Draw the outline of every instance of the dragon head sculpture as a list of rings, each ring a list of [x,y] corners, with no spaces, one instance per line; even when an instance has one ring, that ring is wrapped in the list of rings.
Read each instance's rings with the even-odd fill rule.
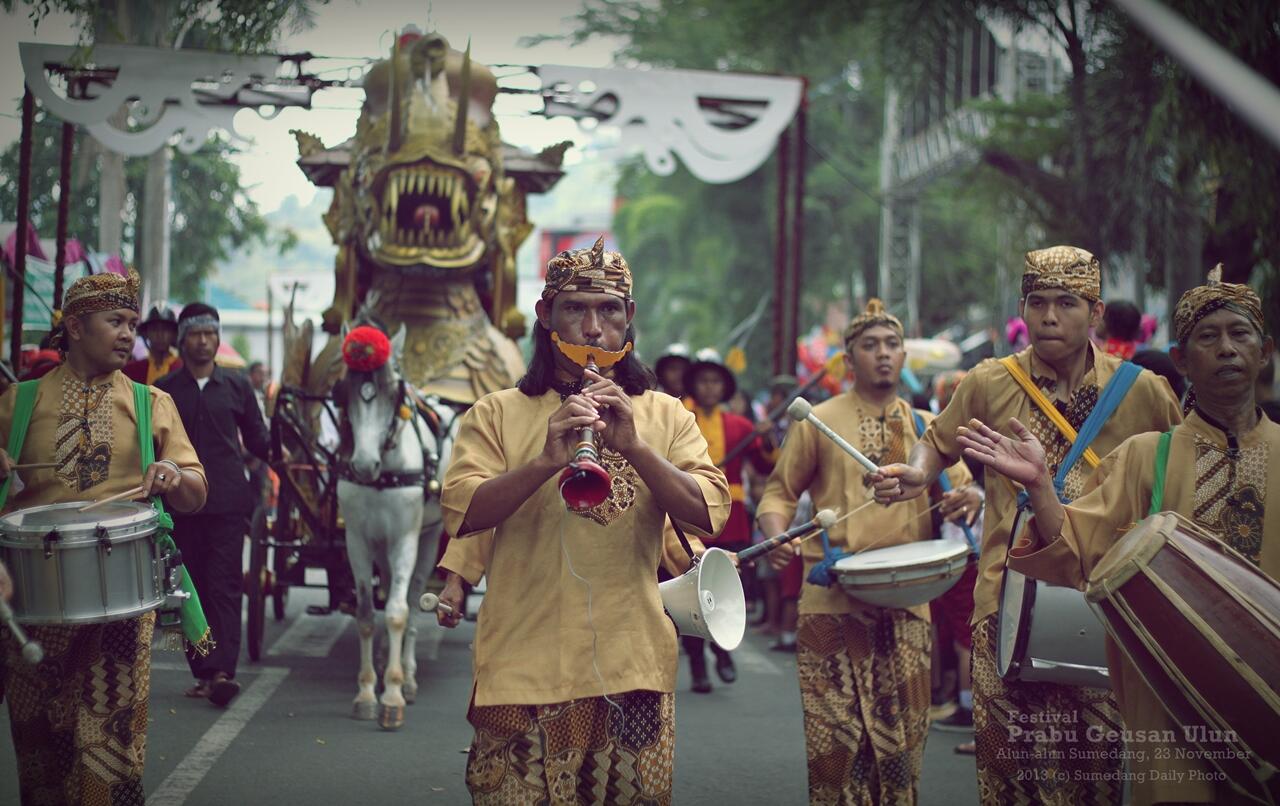
[[[501,194],[506,191],[499,131],[490,109],[498,87],[488,68],[471,62],[470,52],[459,55],[440,34],[402,34],[390,58],[376,63],[365,76],[366,99],[358,121],[349,168],[337,191],[351,207],[340,218],[350,229],[345,234],[365,261],[388,268],[437,276],[469,273],[494,253]]]

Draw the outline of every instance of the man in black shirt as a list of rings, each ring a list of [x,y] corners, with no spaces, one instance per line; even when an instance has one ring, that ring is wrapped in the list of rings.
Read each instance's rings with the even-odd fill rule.
[[[178,343],[184,367],[157,381],[155,385],[171,395],[204,468],[210,488],[204,509],[195,517],[175,517],[174,535],[209,622],[214,648],[204,657],[189,648],[187,657],[197,684],[186,692],[188,696],[207,698],[216,705],[225,706],[239,693],[239,684],[234,680],[241,636],[242,552],[248,517],[257,498],[250,486],[242,446],[264,462],[268,456],[269,436],[252,389],[245,377],[217,366],[213,361],[220,343],[220,318],[215,308],[200,302],[186,305],[178,319]]]

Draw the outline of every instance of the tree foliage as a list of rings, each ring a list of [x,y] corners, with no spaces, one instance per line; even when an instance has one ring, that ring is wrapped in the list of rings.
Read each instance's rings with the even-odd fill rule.
[[[215,136],[194,154],[175,153],[172,167],[174,220],[171,235],[171,292],[177,301],[200,299],[202,279],[240,247],[251,242],[264,242],[269,239],[268,225],[254,203],[244,194],[238,167],[228,159],[235,149]],[[39,111],[34,131],[31,175],[30,218],[42,238],[56,238],[58,173],[62,125],[52,117]],[[79,157],[73,164],[73,183],[68,205],[68,236],[79,238],[90,249],[98,229],[97,162]],[[142,191],[147,164],[142,159],[126,162],[128,191],[126,210],[110,212],[125,218],[126,258],[139,239],[139,219],[135,214]],[[13,143],[0,156],[0,220],[16,221],[19,143]],[[76,149],[80,154],[88,135],[77,130]]]

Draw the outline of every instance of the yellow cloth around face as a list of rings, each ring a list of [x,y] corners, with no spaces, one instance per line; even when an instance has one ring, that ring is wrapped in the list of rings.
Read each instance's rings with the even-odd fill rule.
[[[1206,284],[1187,290],[1180,298],[1174,312],[1174,327],[1176,340],[1184,343],[1196,324],[1206,316],[1226,306],[1233,306],[1250,318],[1260,332],[1264,331],[1260,297],[1247,285],[1221,282],[1223,265],[1219,263],[1210,272]]]
[[[853,511],[874,497],[863,481],[866,470],[808,422],[797,422],[789,428],[776,465],[757,508],[757,516],[773,512],[788,522],[794,517],[800,494],[809,491],[815,510],[830,509],[842,515]],[[855,392],[845,392],[813,408],[816,416],[874,461],[881,460],[887,442],[901,434],[901,457],[906,458],[917,441],[909,403],[899,397],[884,411],[862,400]],[[838,551],[886,547],[933,537],[931,514],[922,514],[930,505],[929,496],[923,496],[887,507],[874,505],[835,525],[829,532],[831,544]],[[822,542],[816,537],[801,543],[805,579],[799,604],[800,614],[851,613],[867,608],[844,593],[837,585],[827,588],[807,583],[808,571],[822,559]],[[955,489],[972,483],[972,477],[962,461],[947,471]],[[928,620],[928,605],[909,609],[913,614]],[[926,422],[933,418],[923,413]]]
[[[1021,292],[1023,296],[1035,291],[1061,289],[1094,302],[1101,300],[1100,262],[1092,253],[1074,246],[1055,246],[1026,253]]]
[[[1008,421],[1013,416],[1030,428],[1034,404],[997,360],[987,359],[971,370],[961,382],[947,408],[933,422],[923,438],[949,462],[960,460],[962,451],[956,437],[958,428],[974,417],[1002,433],[1009,434]],[[999,473],[987,472],[984,479],[986,497],[983,534],[972,624],[997,611],[999,590],[1006,560],[1006,548],[1016,509],[1016,489]],[[1129,436],[1149,431],[1164,431],[1181,421],[1181,409],[1166,380],[1145,369],[1090,446],[1103,458]],[[1092,383],[1103,389],[1122,360],[1105,354],[1091,345],[1094,364]],[[1033,346],[1015,354],[1019,365],[1034,378],[1056,378],[1055,371],[1035,357]],[[1079,462],[1072,474],[1086,471]]]
[[[103,437],[90,451],[73,453],[67,467],[20,472],[26,487],[18,494],[9,496],[6,512],[40,505],[99,499],[137,487],[143,481],[132,384],[119,370],[87,381],[94,390],[106,384],[100,401],[94,396],[104,422],[91,418],[94,434]],[[23,464],[53,461],[61,423],[67,428],[67,406],[77,401],[63,398],[68,389],[80,386],[80,380],[65,363],[39,380],[35,407],[20,457],[13,457]],[[205,472],[188,437],[171,396],[153,386],[149,388],[152,406],[152,427],[156,444],[156,460],[167,459],[204,481]],[[17,392],[13,387],[0,397],[0,434],[9,434]],[[94,483],[82,489],[76,481],[83,478]]]
[[[637,473],[632,486],[624,484],[632,468],[614,468],[614,494],[625,494],[607,526],[568,512],[557,488],[558,474],[544,483],[511,516],[489,532],[459,534],[476,490],[487,481],[531,462],[544,450],[547,420],[561,403],[554,391],[534,399],[511,389],[484,396],[464,415],[441,497],[445,529],[463,542],[491,533],[492,549],[487,564],[487,591],[480,613],[474,651],[475,705],[546,704],[633,690],[674,691],[677,660],[675,632],[663,610],[655,574],[664,554],[663,528],[667,517]],[[704,498],[714,534],[724,526],[731,504],[725,476],[711,462],[693,416],[673,397],[651,391],[631,398],[635,425],[641,442],[694,478]],[[588,620],[588,587],[581,579],[589,580],[593,631]],[[682,523],[686,532],[701,533]]]
[[[632,276],[629,265],[619,252],[605,251],[602,235],[591,249],[568,250],[561,252],[549,261],[544,288],[540,297],[547,301],[560,292],[582,292],[605,293],[624,298],[631,296]]]

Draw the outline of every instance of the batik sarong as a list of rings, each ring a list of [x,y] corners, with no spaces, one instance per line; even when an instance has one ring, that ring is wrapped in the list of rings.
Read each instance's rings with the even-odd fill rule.
[[[972,670],[979,798],[983,804],[1034,804],[1048,806],[1101,806],[1121,803],[1124,769],[1123,723],[1111,690],[1036,682],[1005,681],[997,671],[998,616],[992,615],[974,625]]]
[[[805,730],[810,804],[914,804],[927,734],[930,691],[931,632],[927,622],[901,610],[882,609],[858,614],[812,614],[798,617],[797,658]]]
[[[8,704],[12,737],[16,752],[21,799],[24,806],[71,804],[93,806],[130,806],[144,803],[143,782],[154,613],[103,624],[76,626],[27,626],[28,636],[44,648],[44,660],[34,667],[24,663],[16,642],[7,630],[0,629],[0,677]]]
[[[475,730],[466,768],[466,782],[474,803],[480,806],[506,806],[518,804],[670,804],[675,736],[673,693],[635,691],[610,696],[579,699],[557,704],[530,706],[512,705],[472,706],[467,716]]]

